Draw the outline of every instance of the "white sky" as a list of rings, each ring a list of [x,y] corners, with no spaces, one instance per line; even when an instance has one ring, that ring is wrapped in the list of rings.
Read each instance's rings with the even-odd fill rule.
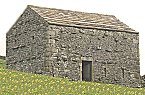
[[[145,4],[144,0],[1,0],[0,3],[0,55],[6,55],[6,37],[5,39],[6,33],[14,23],[20,15],[23,12],[27,5],[35,5],[44,7],[55,8],[71,10],[89,12],[105,14],[109,14],[114,15],[123,22],[140,33],[140,63],[141,75],[145,74],[145,44],[143,43],[145,39],[145,28],[144,30],[145,24],[144,25],[145,19]]]

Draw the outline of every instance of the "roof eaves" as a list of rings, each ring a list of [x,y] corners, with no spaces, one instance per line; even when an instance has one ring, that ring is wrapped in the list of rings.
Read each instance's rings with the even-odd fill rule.
[[[114,29],[106,28],[98,27],[84,26],[80,25],[82,26],[74,24],[65,24],[53,22],[46,21],[49,23],[47,24],[54,25],[64,26],[73,27],[82,28],[93,29],[106,30],[110,31],[123,32],[132,33],[139,34],[139,32],[135,31],[136,30],[132,31],[122,30]]]

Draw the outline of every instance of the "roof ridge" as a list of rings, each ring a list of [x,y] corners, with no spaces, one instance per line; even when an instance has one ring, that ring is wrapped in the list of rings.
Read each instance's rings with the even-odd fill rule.
[[[113,15],[107,14],[96,13],[90,12],[77,11],[71,10],[62,9],[56,8],[54,8],[43,7],[31,5],[27,5],[27,7],[34,8],[41,8],[48,9],[57,10],[66,11],[73,12],[87,14],[85,13],[89,14],[93,14],[96,15],[96,14],[98,15],[109,16],[117,18]]]
[[[98,28],[102,27],[102,29],[105,29],[123,31],[134,32],[139,33],[137,32],[124,23],[122,22],[117,18],[113,15],[109,15],[96,13],[92,13],[86,12],[76,11],[60,9],[53,8],[41,7],[32,5],[28,5],[27,7],[33,10],[37,13],[43,18],[50,23],[57,23],[55,24],[60,23],[63,25],[70,25],[70,26],[74,25],[74,26],[76,25],[82,27],[91,27]]]

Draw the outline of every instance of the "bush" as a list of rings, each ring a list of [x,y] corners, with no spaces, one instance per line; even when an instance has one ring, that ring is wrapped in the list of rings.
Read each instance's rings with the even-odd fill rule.
[[[1,59],[5,60],[5,56],[1,56],[0,54],[0,59]]]

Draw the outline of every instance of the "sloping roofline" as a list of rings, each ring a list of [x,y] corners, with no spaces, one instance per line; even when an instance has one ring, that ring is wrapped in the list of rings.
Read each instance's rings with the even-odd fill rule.
[[[52,24],[61,25],[70,26],[79,27],[90,28],[99,29],[108,30],[117,31],[126,32],[139,33],[137,32],[116,18],[115,16],[111,15],[107,15],[95,13],[80,12],[76,11],[66,10],[51,8],[41,7],[30,5],[26,6],[29,8],[30,8],[40,15],[45,20],[49,23]]]

